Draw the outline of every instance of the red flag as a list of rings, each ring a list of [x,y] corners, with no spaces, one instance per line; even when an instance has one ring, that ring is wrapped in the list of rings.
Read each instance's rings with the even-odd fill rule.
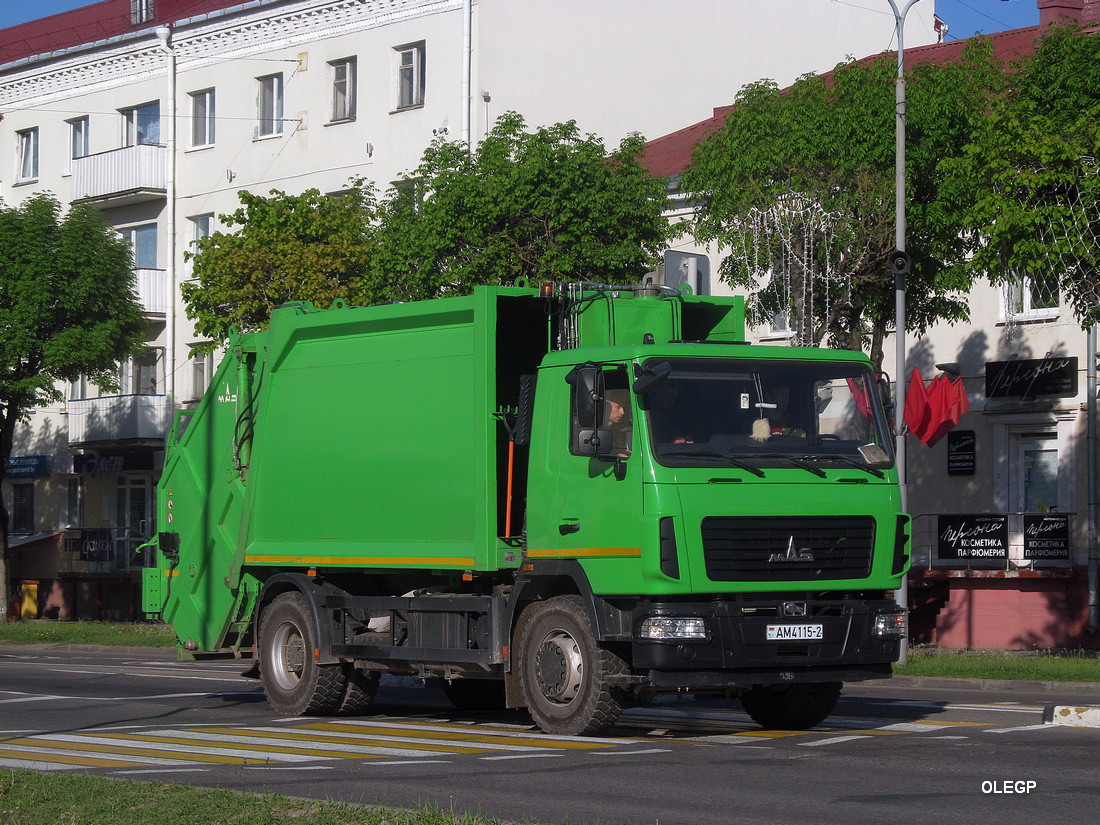
[[[863,384],[855,379],[849,378],[846,380],[854,402],[858,412],[865,418],[869,420],[872,416],[870,400]]]
[[[904,420],[909,429],[910,433],[922,440],[921,434],[928,423],[930,412],[926,388],[918,370],[914,367],[906,396],[904,415]]]
[[[963,413],[969,409],[969,401],[961,378],[952,381],[942,374],[933,381],[935,389],[935,401],[931,402],[933,417],[926,429],[925,436],[921,440],[930,447],[936,444],[943,436],[957,425]],[[932,387],[929,394],[932,395]]]

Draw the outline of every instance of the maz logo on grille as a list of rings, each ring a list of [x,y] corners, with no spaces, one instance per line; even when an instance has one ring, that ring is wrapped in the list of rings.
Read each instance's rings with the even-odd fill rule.
[[[768,558],[768,563],[778,563],[811,562],[816,560],[810,548],[806,547],[801,547],[796,550],[794,546],[794,536],[792,535],[789,540],[785,553],[772,553]]]

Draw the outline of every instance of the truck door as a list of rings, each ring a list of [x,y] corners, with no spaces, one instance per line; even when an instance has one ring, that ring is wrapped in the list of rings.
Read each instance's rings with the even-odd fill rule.
[[[549,480],[556,489],[552,509],[543,510],[544,529],[529,533],[529,556],[580,560],[595,591],[614,592],[616,583],[635,576],[641,551],[642,465],[633,455],[637,443],[633,431],[634,404],[624,365],[600,367],[598,418],[581,422],[576,415],[578,393],[590,392],[593,385],[575,381],[557,393],[550,413],[557,425],[550,428],[545,446]],[[628,568],[633,575],[620,576]],[[593,453],[591,441],[599,442]]]

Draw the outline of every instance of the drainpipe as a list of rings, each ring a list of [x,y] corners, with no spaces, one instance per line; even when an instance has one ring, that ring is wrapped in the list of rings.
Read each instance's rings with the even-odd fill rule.
[[[462,76],[461,97],[461,139],[466,145],[469,152],[471,148],[471,104],[472,40],[472,0],[463,0]]]
[[[1088,524],[1088,603],[1089,607],[1087,631],[1090,635],[1095,634],[1098,628],[1098,584],[1097,577],[1100,566],[1100,554],[1098,550],[1098,539],[1097,432],[1098,428],[1097,413],[1097,324],[1089,326],[1087,341],[1087,397],[1086,401],[1087,429],[1086,446],[1087,450]]]
[[[174,414],[176,392],[175,383],[177,286],[176,279],[176,98],[177,73],[176,56],[171,40],[172,33],[169,27],[163,26],[156,29],[156,34],[167,54],[168,85],[165,130],[166,136],[166,167],[165,171],[167,244],[166,255],[167,302],[166,313],[166,336],[165,361],[166,431],[171,425]]]

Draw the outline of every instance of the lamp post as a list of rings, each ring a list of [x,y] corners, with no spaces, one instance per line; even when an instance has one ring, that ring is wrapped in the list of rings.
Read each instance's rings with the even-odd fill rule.
[[[905,170],[905,131],[906,101],[904,67],[904,24],[907,13],[920,0],[909,0],[900,11],[896,0],[887,0],[894,14],[898,60],[895,103],[896,112],[895,125],[895,172],[896,180],[895,253],[892,257],[891,268],[895,277],[895,293],[896,381],[895,404],[896,457],[900,489],[901,510],[907,511],[907,467],[906,444],[903,432],[906,383],[904,377],[906,349],[905,344],[906,317],[905,280],[909,259],[906,253]],[[903,578],[895,597],[902,606],[907,606],[908,594],[907,580]],[[907,663],[907,640],[903,639],[899,664]]]

